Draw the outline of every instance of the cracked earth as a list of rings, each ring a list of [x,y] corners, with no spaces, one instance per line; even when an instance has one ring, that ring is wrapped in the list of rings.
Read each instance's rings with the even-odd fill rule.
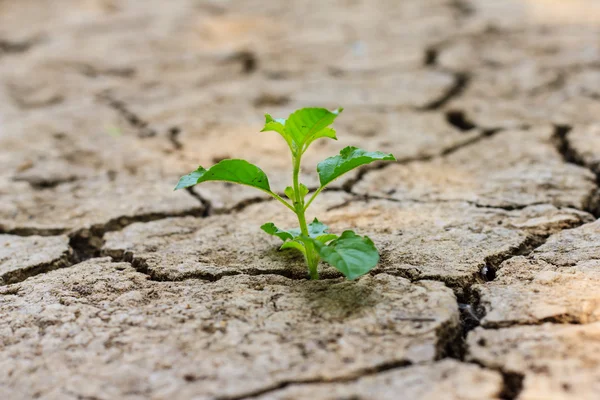
[[[595,0],[442,0],[228,1],[0,0],[0,399],[178,400],[183,399],[510,399],[600,399],[600,41],[600,6]],[[348,145],[394,153],[399,162],[374,165],[355,171],[327,189],[310,210],[337,233],[349,227],[372,238],[381,251],[381,263],[368,275],[354,282],[344,281],[336,270],[322,265],[320,281],[309,281],[301,257],[277,250],[277,241],[258,228],[267,220],[288,227],[295,224],[288,210],[249,188],[213,183],[173,193],[179,175],[226,158],[245,158],[265,169],[275,190],[282,192],[292,176],[285,143],[275,134],[260,133],[264,111],[280,118],[303,106],[346,107],[336,124],[340,141],[319,141],[307,155],[302,179],[309,188],[317,188],[316,163]]]

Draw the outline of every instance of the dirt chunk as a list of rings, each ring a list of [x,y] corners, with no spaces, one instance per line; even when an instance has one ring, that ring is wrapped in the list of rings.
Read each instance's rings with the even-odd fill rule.
[[[84,397],[111,398],[168,397],[176,399],[240,396],[292,381],[352,379],[382,366],[430,362],[442,355],[445,347],[458,333],[458,313],[454,294],[441,283],[424,281],[417,284],[384,274],[352,282],[339,280],[319,281],[295,281],[277,275],[225,277],[215,283],[193,280],[182,282],[154,282],[125,263],[113,263],[106,259],[94,259],[65,270],[54,271],[2,290],[0,310],[7,328],[0,330],[2,386],[11,392],[59,397],[63,394]]]
[[[375,193],[381,196],[388,196],[399,200],[406,199],[433,201],[461,200],[488,207],[516,208],[545,203],[561,207],[588,208],[596,191],[595,178],[590,171],[572,164],[564,165],[564,160],[552,143],[553,130],[548,127],[522,131],[517,130],[498,133],[491,138],[460,150],[446,157],[423,163],[413,163],[406,165],[393,165],[383,170],[370,173],[356,186],[355,191],[360,194]]]
[[[560,325],[546,324],[539,326],[528,326],[489,330],[478,328],[468,336],[469,349],[467,359],[489,368],[502,370],[504,374],[519,378],[513,382],[522,381],[522,387],[515,387],[519,399],[540,398],[554,400],[575,398],[580,399],[594,399],[600,389],[600,362],[600,322],[587,325]]]
[[[543,233],[552,232],[565,226],[576,226],[592,217],[576,210],[559,210],[551,206],[539,206],[524,210],[512,211],[479,208],[463,203],[434,204],[400,203],[380,200],[365,202],[340,192],[330,192],[322,195],[311,210],[311,215],[318,215],[320,221],[330,226],[331,231],[338,234],[349,228],[373,239],[381,252],[381,261],[373,273],[385,272],[413,279],[439,279],[456,288],[463,287],[479,279],[479,270],[490,262],[496,267],[507,256],[520,250],[525,251],[533,236]],[[293,215],[275,201],[248,206],[243,212],[201,219],[193,218],[172,219],[132,225],[122,231],[107,234],[103,250],[106,255],[132,260],[137,267],[147,272],[156,279],[173,280],[196,278],[213,280],[225,275],[275,273],[294,278],[304,278],[307,272],[302,257],[294,251],[277,251],[281,241],[265,234],[259,227],[266,222],[273,222],[283,229],[298,226]],[[337,271],[323,263],[321,273],[323,278],[340,276]]]
[[[24,237],[12,235],[0,235],[0,285],[4,285],[21,281],[30,276],[55,269],[65,267],[70,265],[70,259],[72,252],[68,244],[68,238],[64,236],[45,237],[35,236]]]
[[[282,240],[268,235],[259,228],[265,222],[273,222],[282,229],[292,228],[298,225],[295,215],[275,201],[251,205],[242,212],[203,218],[184,218],[166,219],[149,223],[134,224],[121,231],[107,234],[103,252],[117,259],[125,258],[157,280],[179,280],[191,278],[215,280],[227,275],[275,273],[302,280],[308,274],[301,254],[291,251],[277,251]],[[328,207],[345,202],[351,196],[340,192],[334,192],[323,196],[314,206],[313,212],[320,215]],[[327,268],[322,271],[323,277],[339,277],[339,273],[332,268]]]
[[[570,148],[574,153],[569,155],[575,159],[571,161],[580,162],[592,170],[596,175],[600,177],[600,124],[595,125],[581,126],[576,126],[567,134],[567,138]]]
[[[290,161],[290,151],[285,141],[275,132],[260,132],[264,125],[264,113],[268,113],[275,118],[286,118],[291,112],[308,104],[315,106],[324,104],[296,101],[284,106],[264,106],[259,111],[247,108],[247,103],[253,101],[250,94],[266,92],[273,96],[291,97],[296,91],[295,86],[271,84],[252,81],[247,83],[250,87],[242,97],[231,82],[229,86],[217,84],[212,93],[186,102],[178,98],[166,99],[148,104],[139,99],[130,101],[130,106],[143,109],[146,122],[160,131],[175,126],[180,129],[177,138],[178,146],[176,152],[170,143],[158,140],[153,143],[143,141],[137,145],[143,155],[160,150],[155,159],[146,161],[151,165],[160,164],[165,172],[186,174],[200,165],[206,168],[225,158],[243,158],[258,166],[267,173],[272,190],[280,194],[291,184],[292,168]],[[310,188],[318,188],[317,164],[323,160],[336,155],[346,146],[362,147],[370,151],[378,150],[392,153],[400,160],[425,159],[439,155],[451,149],[465,145],[476,139],[482,133],[477,129],[467,132],[460,131],[446,121],[444,115],[402,111],[391,113],[371,108],[354,108],[343,112],[333,125],[337,132],[338,140],[323,139],[317,140],[303,156],[300,180]],[[210,202],[214,213],[224,213],[249,200],[269,198],[265,194],[250,188],[224,183],[213,183],[197,186],[193,190]],[[329,186],[340,188],[358,176],[358,171],[352,171]],[[200,107],[207,114],[198,114]],[[348,105],[341,103],[331,108]],[[146,164],[140,163],[139,170]]]
[[[268,400],[318,399],[329,400],[349,398],[392,400],[397,399],[400,392],[403,397],[418,400],[425,399],[448,398],[460,400],[474,400],[497,399],[502,389],[502,378],[497,372],[486,370],[472,364],[466,364],[448,359],[431,365],[411,366],[361,378],[351,382],[296,385],[258,397],[258,399]]]
[[[564,230],[550,237],[546,243],[538,248],[528,257],[517,257],[507,260],[500,266],[494,281],[479,285],[475,285],[473,289],[478,295],[486,313],[482,321],[483,327],[495,327],[519,324],[537,324],[547,321],[566,323],[588,323],[600,320],[600,296],[598,289],[600,278],[598,254],[600,250],[600,222],[595,222],[573,229]]]
[[[187,214],[201,215],[203,208],[199,201],[184,191],[173,193],[173,184],[166,180],[141,179],[122,176],[112,180],[108,177],[102,177],[66,183],[42,191],[24,187],[19,190],[14,190],[14,183],[7,182],[5,187],[0,180],[0,192],[8,202],[0,210],[0,230],[11,232],[45,233],[55,231],[72,232],[89,231],[89,235],[126,225],[133,220],[143,220],[154,219],[158,216]],[[177,182],[174,176],[171,182]]]

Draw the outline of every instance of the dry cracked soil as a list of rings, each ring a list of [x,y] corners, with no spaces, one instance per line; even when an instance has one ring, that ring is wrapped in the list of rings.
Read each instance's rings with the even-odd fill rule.
[[[331,1],[151,0],[0,0],[0,399],[123,400],[249,399],[590,400],[600,399],[600,50],[600,4],[595,0],[335,0]],[[262,167],[279,193],[287,186],[291,173],[285,145],[277,135],[259,132],[265,111],[279,118],[303,106],[346,107],[336,124],[339,140],[317,142],[306,156],[302,179],[313,191],[317,184],[315,163],[349,145],[395,153],[398,162],[355,170],[326,191],[310,210],[337,233],[349,228],[370,236],[382,252],[379,266],[357,281],[345,281],[334,268],[321,266],[321,281],[309,281],[301,257],[278,249],[277,241],[258,229],[266,221],[292,227],[295,221],[287,210],[252,189],[216,183],[173,193],[178,176],[226,158],[244,158]]]

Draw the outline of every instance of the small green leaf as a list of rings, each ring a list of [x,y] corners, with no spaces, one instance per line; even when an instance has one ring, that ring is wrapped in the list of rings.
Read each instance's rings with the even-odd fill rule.
[[[265,114],[265,125],[261,131],[262,132],[273,131],[279,133],[287,142],[289,147],[292,148],[292,136],[285,130],[285,126],[286,120],[284,119],[273,119],[270,114]]]
[[[302,152],[304,146],[311,143],[315,140],[321,137],[326,137],[336,139],[335,132],[332,128],[328,128],[342,111],[342,107],[333,111],[322,108],[304,108],[298,110],[291,114],[285,122],[285,132],[291,136],[298,149]]]
[[[321,187],[325,186],[342,175],[360,166],[368,164],[375,161],[396,161],[393,155],[380,152],[369,152],[352,146],[348,146],[340,151],[339,155],[328,158],[318,164],[317,169],[319,176]]]
[[[352,280],[367,273],[376,266],[379,260],[379,254],[373,242],[367,237],[362,237],[357,235],[351,231],[345,231],[338,239],[326,245],[317,240],[313,240],[316,250],[322,259],[333,266],[349,279]]]
[[[303,184],[299,184],[300,197],[303,198],[309,193],[309,189]]]
[[[315,217],[312,223],[308,224],[308,229],[309,237],[314,238],[316,238],[324,234],[328,233],[329,227],[326,225],[322,223],[316,218]]]
[[[290,200],[294,201],[295,199],[294,193],[294,189],[290,186],[289,186],[285,188],[284,193]]]
[[[261,229],[271,235],[278,237],[284,241],[297,239],[302,236],[300,228],[296,228],[285,230],[277,228],[272,222],[262,224]],[[328,227],[315,218],[312,223],[308,224],[308,231],[310,238],[316,238],[318,241],[320,237],[325,239],[324,236],[333,236],[332,238],[324,241],[325,242],[338,236],[328,233]]]
[[[306,141],[305,146],[305,148],[308,148],[313,141],[317,139],[325,137],[330,139],[337,140],[336,132],[335,129],[331,128],[332,127],[328,127],[318,132]]]
[[[296,201],[295,197],[295,193],[293,187],[289,186],[285,188],[284,193],[290,200],[295,201]],[[299,184],[299,189],[301,198],[303,198],[309,193],[309,189],[303,184]]]
[[[316,239],[322,243],[326,243],[332,240],[334,240],[338,238],[338,235],[332,234],[323,234],[325,235],[317,236]]]
[[[288,241],[282,244],[282,245],[279,250],[291,249],[295,249],[299,251],[305,256],[306,256],[306,250],[305,246],[301,243],[297,241],[293,240],[295,241]]]
[[[234,159],[228,159],[220,162],[207,170],[200,166],[198,169],[189,174],[182,177],[179,181],[175,189],[176,190],[190,187],[202,182],[209,181],[224,181],[241,184],[257,188],[264,191],[271,192],[269,182],[265,173],[258,167],[244,160]]]
[[[279,238],[285,242],[287,240],[293,240],[296,235],[292,232],[279,229],[274,224],[269,222],[262,225],[261,228],[262,230],[271,235],[279,237]]]

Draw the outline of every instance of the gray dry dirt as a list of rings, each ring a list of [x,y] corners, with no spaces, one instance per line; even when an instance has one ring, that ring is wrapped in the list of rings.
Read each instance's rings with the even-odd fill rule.
[[[600,143],[600,4],[594,0],[342,0],[326,1],[0,0],[0,398],[14,400],[360,399],[476,400],[489,399],[553,400],[600,399]],[[381,250],[381,262],[370,274],[354,282],[344,281],[336,270],[322,265],[322,281],[308,281],[301,257],[277,250],[277,241],[258,229],[267,220],[290,228],[295,223],[288,210],[249,188],[213,183],[186,191],[171,191],[180,175],[226,158],[244,158],[264,168],[277,192],[287,187],[291,174],[285,144],[277,135],[260,132],[264,111],[280,118],[303,106],[346,107],[336,126],[340,140],[317,142],[306,156],[302,179],[311,189],[317,187],[315,164],[348,145],[394,153],[399,162],[355,170],[322,195],[310,211],[337,233],[349,228],[370,236]]]

